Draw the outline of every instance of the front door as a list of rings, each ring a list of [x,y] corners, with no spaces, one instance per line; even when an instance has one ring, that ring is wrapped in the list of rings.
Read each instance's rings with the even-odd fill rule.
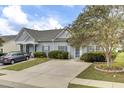
[[[80,48],[75,48],[75,57],[80,57]]]
[[[29,53],[33,52],[34,50],[34,46],[33,45],[29,45]]]
[[[26,48],[26,53],[29,53],[29,45],[27,43]]]

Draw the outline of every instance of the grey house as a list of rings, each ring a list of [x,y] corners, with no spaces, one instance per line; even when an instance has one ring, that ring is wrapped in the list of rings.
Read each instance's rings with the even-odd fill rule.
[[[87,52],[100,50],[100,47],[97,46],[92,44],[87,46],[88,47],[79,48],[75,48],[69,45],[68,41],[67,43],[67,37],[68,39],[70,35],[69,32],[62,29],[47,30],[41,31],[25,28],[23,28],[17,36],[15,40],[17,45],[20,45],[20,50],[24,52],[30,53],[31,52],[38,51],[42,51],[47,53],[54,50],[68,51],[69,53],[70,58],[73,58],[80,57],[82,54]]]

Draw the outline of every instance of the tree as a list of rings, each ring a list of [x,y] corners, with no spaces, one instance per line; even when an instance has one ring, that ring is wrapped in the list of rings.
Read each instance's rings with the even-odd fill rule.
[[[124,36],[124,29],[123,31],[124,25],[124,7],[122,6],[86,6],[84,10],[81,12],[76,20],[66,28],[69,32],[70,32],[71,36],[68,40],[72,46],[78,47],[82,47],[87,45],[93,42],[97,45],[99,45],[103,50],[104,51],[107,63],[107,66],[110,66],[113,61],[112,58],[112,53],[113,49],[117,48],[118,46],[122,44]]]

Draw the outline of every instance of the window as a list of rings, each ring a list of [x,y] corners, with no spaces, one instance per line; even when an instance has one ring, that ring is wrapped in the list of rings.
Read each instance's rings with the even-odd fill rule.
[[[58,46],[58,50],[63,51],[67,51],[67,46]]]
[[[80,57],[80,50],[81,49],[77,48],[75,50],[75,57]]]
[[[47,52],[50,51],[50,46],[42,46],[42,50],[43,52]]]
[[[94,50],[94,46],[88,46],[87,48],[87,52],[93,52]]]

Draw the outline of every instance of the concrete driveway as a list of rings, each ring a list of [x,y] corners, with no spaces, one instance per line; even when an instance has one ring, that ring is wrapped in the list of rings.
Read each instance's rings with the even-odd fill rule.
[[[40,64],[24,70],[15,72],[14,73],[3,76],[0,76],[0,80],[5,80],[14,82],[23,84],[30,85],[38,87],[54,88],[58,87],[62,88],[67,87],[70,81],[76,77],[74,76],[78,76],[77,75],[91,65],[89,64],[91,63],[77,62],[73,61],[75,60],[51,60],[45,63]]]

